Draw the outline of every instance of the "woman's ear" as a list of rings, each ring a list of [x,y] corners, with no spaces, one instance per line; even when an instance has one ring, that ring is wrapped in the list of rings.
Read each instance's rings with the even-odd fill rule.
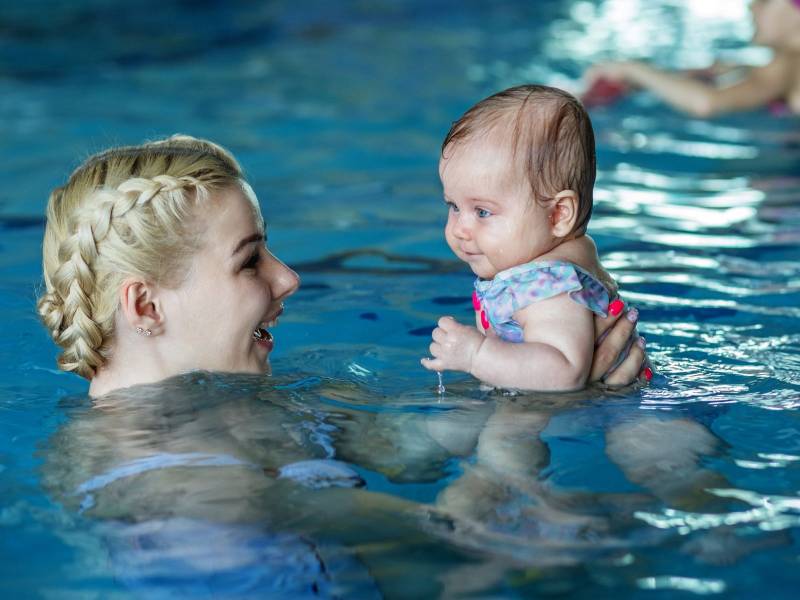
[[[554,198],[551,207],[550,219],[551,231],[554,237],[561,238],[565,237],[572,233],[578,218],[579,199],[577,194],[572,190],[565,190],[558,193]]]
[[[160,301],[153,286],[140,280],[130,279],[124,281],[120,289],[120,305],[124,320],[137,333],[150,332],[145,335],[156,335],[162,332],[165,319]]]

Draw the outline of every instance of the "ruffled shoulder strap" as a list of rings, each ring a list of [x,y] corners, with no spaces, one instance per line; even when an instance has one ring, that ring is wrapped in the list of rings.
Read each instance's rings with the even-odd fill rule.
[[[479,299],[485,308],[489,322],[496,330],[511,321],[514,313],[534,303],[553,297],[562,293],[568,293],[572,300],[599,314],[606,316],[609,299],[609,294],[605,287],[593,276],[574,264],[562,261],[534,261],[500,272],[491,281],[476,280],[475,287]]]

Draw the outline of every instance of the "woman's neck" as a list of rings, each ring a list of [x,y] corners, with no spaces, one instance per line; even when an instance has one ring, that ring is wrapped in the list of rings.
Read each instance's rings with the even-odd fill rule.
[[[90,383],[89,390],[89,395],[94,398],[100,397],[116,390],[142,384],[154,383],[166,377],[155,374],[148,376],[142,373],[134,375],[130,373],[118,373],[106,368],[99,369]]]
[[[154,383],[176,374],[164,368],[156,353],[143,351],[132,348],[118,348],[111,358],[106,364],[99,368],[90,383],[89,396],[98,397],[109,393],[115,390],[142,384]]]

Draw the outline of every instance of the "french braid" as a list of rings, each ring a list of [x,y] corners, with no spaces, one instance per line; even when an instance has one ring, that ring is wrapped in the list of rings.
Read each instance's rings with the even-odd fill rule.
[[[197,247],[195,212],[215,190],[241,183],[241,171],[237,163],[224,149],[203,140],[180,136],[141,146],[116,149],[92,157],[74,173],[67,184],[52,193],[48,205],[48,220],[43,249],[45,290],[38,302],[38,312],[53,339],[63,350],[57,361],[60,369],[74,372],[88,379],[109,359],[120,286],[125,277],[136,276],[167,285],[175,282],[182,264]]]

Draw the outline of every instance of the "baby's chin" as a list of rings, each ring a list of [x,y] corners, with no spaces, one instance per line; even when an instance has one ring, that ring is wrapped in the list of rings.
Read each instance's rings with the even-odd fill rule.
[[[498,271],[490,267],[485,266],[471,265],[470,266],[473,273],[478,277],[482,279],[487,280],[493,279],[496,275]]]
[[[478,277],[482,279],[493,279],[499,271],[483,255],[470,258],[461,254],[457,249],[453,249],[454,254],[470,267],[471,271]]]

